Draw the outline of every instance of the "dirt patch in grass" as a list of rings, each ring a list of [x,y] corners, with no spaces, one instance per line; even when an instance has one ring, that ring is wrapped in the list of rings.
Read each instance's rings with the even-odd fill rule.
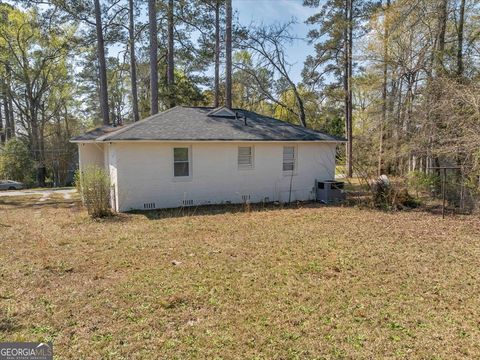
[[[177,216],[173,213],[130,214],[93,222],[80,208],[49,204],[41,206],[0,203],[1,223],[9,225],[0,228],[0,341],[53,340],[57,358],[157,359],[162,358],[229,358],[336,359],[408,358],[429,359],[478,358],[480,354],[480,222],[478,217],[458,216],[444,219],[422,212],[387,213],[345,207],[303,206],[299,208],[257,210],[248,213],[237,211],[215,211]]]

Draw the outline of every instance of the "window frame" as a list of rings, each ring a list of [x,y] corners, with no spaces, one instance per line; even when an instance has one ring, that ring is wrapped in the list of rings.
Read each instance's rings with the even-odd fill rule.
[[[237,148],[237,169],[240,170],[250,170],[254,169],[255,163],[255,150],[253,145],[239,145]],[[240,164],[239,159],[240,161],[240,149],[243,148],[250,148],[251,152],[250,153],[250,164],[246,165],[244,165]]]
[[[176,145],[172,147],[172,176],[174,181],[188,181],[192,179],[193,170],[192,163],[192,148],[190,145],[178,146],[180,145]],[[175,164],[178,163],[188,163],[188,175],[184,176],[176,176],[175,173]],[[175,149],[187,149],[187,159],[185,162],[184,160],[180,161],[175,161]]]
[[[283,145],[282,150],[282,171],[284,175],[288,175],[288,176],[297,174],[298,166],[298,146],[295,144],[290,144],[288,145]],[[285,161],[285,148],[293,148],[293,169],[291,170],[286,170],[284,169]]]

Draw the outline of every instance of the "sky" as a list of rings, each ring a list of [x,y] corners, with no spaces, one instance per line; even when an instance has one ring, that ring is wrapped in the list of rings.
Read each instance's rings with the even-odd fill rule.
[[[306,19],[315,12],[316,9],[302,6],[303,0],[232,0],[232,6],[238,17],[239,22],[243,25],[248,25],[252,23],[268,25],[274,23],[284,23],[294,18],[297,23],[292,26],[292,35],[302,39],[306,38],[309,28],[305,23]],[[303,63],[307,55],[313,54],[314,50],[312,45],[308,45],[305,40],[297,40],[285,49],[288,56],[288,60],[292,65],[290,74],[295,82],[301,81],[301,72],[303,67]]]
[[[318,10],[303,6],[303,0],[232,0],[232,7],[241,25],[260,24],[268,25],[276,23],[284,23],[293,19],[297,22],[291,26],[291,34],[299,39],[288,45],[286,51],[288,61],[291,65],[290,74],[292,78],[296,83],[302,81],[301,74],[304,61],[308,54],[313,54],[314,50],[312,45],[308,45],[305,39],[310,27],[304,23],[307,18]],[[124,46],[119,44],[109,46],[108,51],[108,55],[113,56],[117,55],[119,51],[124,51]],[[142,21],[147,21],[147,16],[146,11],[140,15]],[[5,0],[11,4],[14,0]]]
[[[285,23],[293,19],[297,22],[291,25],[291,35],[299,39],[287,45],[286,52],[288,61],[291,65],[290,71],[290,75],[293,81],[297,83],[302,80],[301,74],[304,61],[308,55],[314,53],[313,45],[309,45],[305,39],[310,28],[305,23],[306,19],[319,10],[303,6],[303,0],[232,0],[232,5],[234,13],[241,25],[247,26],[252,24],[259,25],[261,24],[268,25],[276,23]],[[120,51],[124,50],[124,44],[109,45],[108,52],[110,56],[114,56]],[[144,7],[144,12],[141,13],[140,18],[144,22],[148,21],[146,10]],[[213,77],[213,65],[210,70]]]

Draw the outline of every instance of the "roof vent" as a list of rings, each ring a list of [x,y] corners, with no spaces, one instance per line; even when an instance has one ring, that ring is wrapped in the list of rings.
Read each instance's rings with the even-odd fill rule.
[[[247,122],[247,118],[245,114],[243,116],[244,125],[246,126],[248,125]],[[235,120],[241,119],[241,117],[240,117],[238,112],[235,112]]]

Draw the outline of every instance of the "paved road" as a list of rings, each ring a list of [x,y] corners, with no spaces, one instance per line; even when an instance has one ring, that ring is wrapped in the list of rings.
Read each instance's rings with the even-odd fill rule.
[[[21,196],[40,195],[44,198],[48,198],[50,196],[54,194],[58,194],[63,195],[64,198],[67,199],[71,198],[71,195],[76,192],[76,189],[47,189],[43,190],[22,190],[4,191],[0,191],[0,197],[11,196]]]

